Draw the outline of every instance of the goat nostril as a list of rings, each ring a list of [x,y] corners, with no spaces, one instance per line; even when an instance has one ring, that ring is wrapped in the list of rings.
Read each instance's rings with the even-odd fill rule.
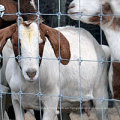
[[[35,77],[36,73],[36,71],[28,71],[26,72],[28,76],[32,79]]]

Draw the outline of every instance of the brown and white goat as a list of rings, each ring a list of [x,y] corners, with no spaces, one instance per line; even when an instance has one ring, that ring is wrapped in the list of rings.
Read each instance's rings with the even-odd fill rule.
[[[118,63],[115,63],[120,61],[120,52],[119,54],[120,48],[120,11],[120,0],[73,0],[70,5],[69,7],[68,14],[69,12],[72,19],[78,20],[79,18],[78,13],[82,13],[82,18],[81,16],[80,20],[86,23],[94,24],[99,25],[103,30],[106,36],[108,43],[110,47],[111,55],[111,59],[113,62],[116,61],[116,62],[111,64],[109,74],[109,80],[110,86],[113,96],[114,99],[119,99],[120,101],[120,88],[119,90],[120,84],[120,79],[118,72],[119,74],[120,64]],[[101,10],[102,10],[103,16],[102,15],[100,19]],[[119,113],[120,113],[119,105],[115,105],[118,107]],[[117,101],[116,104],[118,104]]]
[[[102,97],[107,98],[108,96],[106,85],[107,83],[107,66],[104,62],[101,66],[101,62],[82,62],[80,66],[80,77],[79,74],[79,53],[81,53],[81,59],[84,60],[99,61],[101,58],[104,59],[106,58],[105,54],[101,47],[96,41],[90,33],[85,30],[81,28],[81,34],[80,38],[81,42],[81,50],[79,50],[79,29],[72,27],[63,27],[54,29],[45,25],[40,23],[39,27],[36,22],[25,21],[27,22],[21,21],[19,27],[20,49],[20,53],[21,57],[20,61],[15,60],[15,56],[18,56],[18,28],[16,24],[10,26],[1,30],[0,31],[0,50],[1,52],[8,38],[10,38],[13,46],[14,54],[12,54],[7,64],[6,73],[6,78],[8,82],[12,92],[17,93],[20,89],[21,84],[21,89],[23,93],[29,93],[38,94],[41,90],[42,94],[42,103],[44,107],[43,120],[57,120],[57,109],[59,100],[60,90],[63,96],[69,96],[77,98],[75,99],[63,99],[63,103],[68,101],[73,103],[81,101],[78,99],[80,95],[84,98],[83,101],[91,99],[96,98],[100,99]],[[24,94],[22,96],[22,100],[21,104],[23,109],[35,109],[39,110],[40,108],[39,101],[39,97],[35,95],[30,95]],[[13,104],[15,110],[16,120],[24,119],[20,113],[20,103],[18,94],[12,94],[12,98]],[[97,108],[101,108],[101,102],[97,100],[93,100],[96,108],[98,119],[101,120],[101,110]],[[103,110],[105,119],[108,120],[106,110],[109,102],[105,102],[104,105],[105,109]],[[58,62],[57,58],[59,58],[59,53],[60,53],[62,60]],[[59,35],[60,37],[60,52],[59,49]],[[104,72],[102,77],[100,80],[101,72]],[[57,30],[57,29],[60,29],[60,35]],[[61,61],[60,68],[59,72],[59,64]],[[39,59],[40,55],[43,59]],[[40,75],[40,81],[38,80]],[[59,84],[61,79],[61,85]],[[60,80],[58,79],[60,75]],[[25,113],[22,111],[23,115]],[[79,81],[79,77],[81,78]]]
[[[0,4],[4,6],[5,8],[5,13],[8,14],[14,14],[12,15],[5,15],[1,18],[0,19],[0,28],[3,28],[10,25],[14,23],[16,23],[18,8],[18,2],[17,2],[13,0],[0,0]],[[0,63],[0,67],[2,67],[1,72],[2,73],[1,76],[1,82],[2,86],[1,84],[2,88],[3,88],[8,85],[7,84],[7,83],[5,79],[5,72],[6,66],[9,56],[12,52],[11,44],[9,40],[5,46],[3,52],[2,50],[3,55],[3,59],[1,59]],[[37,0],[20,0],[20,12],[23,13],[36,13],[37,11],[37,6],[36,8],[37,2]],[[33,20],[37,18],[37,16],[35,15],[23,15],[24,20]],[[0,120],[1,120],[2,115],[1,115],[2,111],[4,113],[2,110],[1,112],[1,108],[5,109],[3,107],[4,105],[1,107],[1,104],[0,106]],[[5,93],[4,89],[2,89]],[[3,63],[3,67],[2,65]],[[5,101],[4,99],[3,101]]]

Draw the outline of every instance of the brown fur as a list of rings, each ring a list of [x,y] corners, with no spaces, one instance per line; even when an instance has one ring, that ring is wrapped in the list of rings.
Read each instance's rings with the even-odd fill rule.
[[[5,9],[5,13],[12,14],[13,13],[17,13],[17,3],[15,1],[11,0],[0,0],[0,4],[4,5]],[[2,20],[3,19],[5,21],[13,21],[17,19],[17,16],[15,15],[10,15],[6,16],[7,15],[3,16]]]
[[[0,30],[0,53],[1,53],[4,46],[7,41],[7,39],[12,37],[13,34],[16,30],[17,24],[14,24],[6,28]]]
[[[49,40],[53,48],[55,54],[58,59],[59,57],[59,32],[56,30],[50,27],[46,26],[46,25],[41,23],[39,26],[39,27],[43,33],[44,33],[46,37],[48,37]],[[62,59],[66,59],[68,60],[61,60],[61,63],[65,65],[69,63],[69,60],[71,56],[70,50],[70,46],[68,41],[61,32],[60,35],[60,54],[62,58]]]
[[[44,42],[40,44],[39,49],[40,57],[42,57],[44,48],[45,42],[46,40],[45,35],[41,30],[40,28],[40,34],[41,38],[43,41]]]
[[[112,15],[114,14],[111,6],[109,3],[106,3],[102,6],[104,15],[108,15],[107,16],[103,16],[102,24],[104,25],[112,21],[111,26],[110,24],[110,28],[117,31],[120,30],[120,17],[115,17],[114,15],[114,19]],[[94,24],[96,24],[100,25],[100,17],[98,16],[94,16],[92,17],[88,20]],[[101,13],[96,13],[99,14]]]
[[[30,0],[20,0],[20,2],[21,10],[20,8],[21,13],[37,13],[37,9],[33,9],[35,8],[30,4]],[[25,21],[32,20],[38,19],[37,18],[37,16],[35,15],[24,15],[22,16]],[[38,0],[35,0],[36,4],[38,3],[36,1]]]
[[[109,3],[105,3],[102,7],[103,9],[103,14],[105,15],[114,13],[112,11],[112,9]],[[95,24],[99,24],[100,26],[100,16],[94,16],[90,18],[89,21]],[[103,16],[102,19],[103,17],[102,24],[105,24],[111,21],[112,20],[112,16]],[[99,14],[101,13],[98,13],[95,15]]]
[[[43,43],[41,43],[39,47],[40,49],[40,55],[42,58],[43,52],[43,51],[46,39],[45,40],[45,36],[48,37],[49,40],[53,48],[55,54],[58,59],[59,55],[59,32],[56,30],[41,23],[39,26],[41,38],[43,39]],[[16,56],[18,56],[18,31],[17,24],[14,24],[6,28],[0,30],[0,51],[1,53],[4,46],[7,41],[8,38],[12,38],[11,42],[12,40],[12,42],[15,55]],[[65,65],[69,63],[69,60],[71,56],[69,43],[62,33],[60,33],[60,52],[62,59],[68,59],[66,60],[61,60],[61,63]],[[23,22],[27,28],[29,25],[28,26],[26,25],[27,23],[24,23],[24,20]]]
[[[16,31],[13,33],[11,41],[12,43],[15,56],[16,57],[19,55],[18,51],[18,27],[16,27]],[[19,44],[20,44],[20,43],[19,42]],[[19,47],[20,48],[20,45]],[[17,59],[16,58],[16,60],[17,60]],[[20,50],[20,49],[19,49],[19,50]]]
[[[120,99],[120,63],[116,62],[115,62],[111,65],[113,65],[113,87],[114,99]]]

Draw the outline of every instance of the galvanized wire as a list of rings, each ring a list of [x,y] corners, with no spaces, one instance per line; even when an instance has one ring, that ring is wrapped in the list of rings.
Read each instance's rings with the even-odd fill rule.
[[[101,84],[99,85],[103,86],[102,76],[103,72],[103,64],[114,62],[118,62],[119,61],[103,60],[104,59],[96,60],[86,60],[81,58],[81,48],[80,31],[81,27],[80,20],[82,16],[100,16],[100,32],[101,46],[103,42],[102,35],[102,18],[105,16],[120,16],[119,14],[110,14],[104,15],[102,9],[102,2],[100,3],[101,7],[100,14],[96,15],[89,15],[80,13],[78,14],[79,18],[78,24],[79,28],[79,57],[78,59],[74,59],[69,60],[74,62],[77,61],[79,66],[79,72],[80,92],[80,96],[76,97],[68,96],[64,96],[62,93],[61,86],[62,82],[61,84],[60,71],[61,73],[60,64],[61,66],[60,61],[63,60],[68,60],[66,59],[61,58],[60,51],[60,29],[61,23],[60,25],[61,17],[62,16],[68,16],[68,14],[62,13],[61,12],[61,0],[59,0],[59,9],[58,13],[53,13],[55,14],[49,13],[41,13],[40,10],[40,0],[38,0],[38,9],[37,13],[21,13],[20,10],[20,0],[18,0],[18,11],[17,13],[7,14],[3,14],[6,16],[13,15],[17,15],[18,17],[18,38],[19,38],[19,23],[19,19],[21,15],[37,15],[38,23],[39,26],[39,20],[40,16],[57,16],[58,18],[58,27],[59,35],[58,33],[59,43],[59,69],[59,82],[60,94],[58,95],[43,94],[40,88],[41,84],[40,83],[40,75],[39,78],[39,92],[35,94],[36,93],[24,93],[22,92],[21,83],[21,72],[20,70],[19,79],[19,89],[20,89],[18,93],[12,93],[14,92],[9,93],[3,92],[1,88],[0,89],[0,98],[2,102],[2,99],[3,94],[10,94],[11,96],[17,94],[19,97],[20,106],[21,118],[21,120],[23,116],[22,113],[22,96],[27,95],[33,95],[38,96],[39,100],[40,110],[40,119],[42,119],[42,98],[43,96],[54,97],[59,97],[60,106],[60,120],[62,120],[63,119],[62,114],[62,100],[67,98],[68,99],[78,99],[80,102],[80,115],[83,115],[82,114],[82,105],[83,99],[90,99],[92,100],[101,101],[101,108],[98,109],[101,109],[102,120],[104,120],[104,111],[103,113],[104,105],[104,101],[119,101],[120,103],[120,100],[112,99],[107,99],[102,96],[101,97],[101,98],[92,98],[85,97],[83,98],[82,93],[81,86],[82,84],[81,79],[81,75],[80,71],[81,63],[84,62],[99,62],[97,63],[101,64],[101,75],[100,80],[101,78]],[[33,58],[31,59],[36,59],[40,60],[41,59],[40,56],[36,57],[24,57],[24,58],[20,56],[20,43],[19,39],[18,40],[18,49],[19,53],[17,57],[10,57],[8,58],[13,59],[17,58],[20,63],[22,59]],[[49,60],[49,61],[53,60],[57,61],[56,60],[55,58],[41,58],[44,60]],[[3,120],[3,113],[1,113],[2,115],[2,120]],[[1,107],[2,112],[3,110],[3,108]],[[100,92],[103,92],[104,94],[104,90]],[[1,103],[1,105],[2,107],[2,103],[1,101],[0,105]],[[0,82],[1,84],[1,80],[0,78]],[[82,116],[81,116],[81,120],[82,120]],[[102,51],[101,54],[103,54]]]

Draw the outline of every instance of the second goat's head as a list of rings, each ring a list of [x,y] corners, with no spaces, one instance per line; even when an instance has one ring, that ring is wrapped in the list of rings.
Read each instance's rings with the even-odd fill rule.
[[[74,0],[70,3],[68,13],[69,13],[71,18],[75,20],[79,20],[79,19],[83,22],[93,24],[98,24],[99,26],[100,22],[100,18],[101,10],[104,15],[102,17],[102,23],[105,24],[111,22],[112,18],[112,16],[110,15],[120,13],[120,1],[118,0]],[[79,15],[83,14],[82,15],[82,16]],[[105,15],[107,16],[104,16]]]

